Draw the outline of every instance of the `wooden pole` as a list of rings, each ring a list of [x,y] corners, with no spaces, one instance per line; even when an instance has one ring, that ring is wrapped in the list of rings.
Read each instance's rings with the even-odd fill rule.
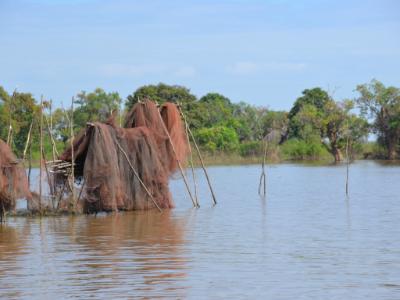
[[[56,146],[56,144],[54,138],[52,134],[51,123],[49,125],[49,121],[45,115],[44,118],[46,122],[46,126],[49,137],[52,144],[52,151],[53,161],[55,161],[57,156],[58,156],[58,152]]]
[[[71,154],[71,184],[72,182],[71,189],[72,197],[73,209],[75,212],[75,194],[74,183],[75,179],[74,172],[74,164],[75,166],[74,159],[75,161],[74,152],[74,135],[73,124],[74,104],[74,97],[72,97],[71,103],[71,107],[70,126],[70,132],[71,138],[70,136]]]
[[[15,100],[16,91],[17,91],[16,88],[13,92],[12,96],[9,102],[9,126],[7,138],[7,145],[11,146],[12,142],[12,136],[13,132],[12,123],[12,119],[13,108],[12,106],[14,98]]]
[[[55,161],[57,156],[58,156],[56,145],[54,140],[52,132],[53,132],[53,124],[52,107],[52,100],[50,100],[49,110],[50,118],[50,124],[48,124],[48,121],[46,117],[46,124],[48,125],[48,129],[50,137],[52,144],[52,149],[53,161]]]
[[[39,181],[39,210],[41,214],[42,212],[42,171],[43,163],[42,159],[43,147],[43,95],[41,96],[40,109],[40,122],[39,126],[40,134],[40,168],[39,173],[40,171],[39,178],[40,178]]]
[[[190,153],[190,159],[189,161],[191,169],[193,181],[194,187],[194,191],[196,202],[197,203],[199,203],[198,198],[197,185],[196,176],[194,170],[193,157],[193,153],[190,141],[188,130],[188,126],[185,120],[185,131],[188,145]]]
[[[162,118],[161,113],[158,114],[162,125],[167,136],[172,149],[179,167],[181,175],[182,175],[186,188],[191,199],[194,207],[200,207],[199,203],[195,200],[192,194],[186,177],[184,173],[183,168],[180,162],[176,153],[175,147],[173,143],[167,128],[166,127]]]
[[[346,188],[346,196],[348,196],[349,177],[349,135],[347,135],[346,144],[346,185],[345,190]]]
[[[30,144],[30,142],[32,130],[34,120],[32,119],[28,133],[27,139],[26,142],[24,149],[23,156],[23,161],[25,161],[26,157],[26,155],[28,148]]]
[[[28,178],[28,185],[30,189],[30,182],[32,166],[32,139],[29,144],[29,157]]]
[[[266,194],[266,178],[265,167],[267,154],[268,144],[267,140],[266,139],[264,146],[263,156],[262,167],[262,171],[261,173],[259,185],[258,192],[260,196],[265,196]],[[261,187],[263,187],[263,193],[261,193]]]
[[[195,146],[196,151],[201,164],[203,170],[209,187],[213,200],[214,205],[218,204],[217,203],[214,191],[212,187],[210,179],[203,160],[201,153],[197,144],[194,136],[189,126],[188,125],[185,115],[184,116],[183,112],[179,106],[178,107],[179,109],[182,117],[186,125],[186,127]]]
[[[50,192],[52,199],[52,207],[54,210],[54,185],[52,184],[50,175],[46,162],[46,158],[44,149],[42,149],[42,156],[44,163],[44,165],[46,173],[48,183],[50,191]]]

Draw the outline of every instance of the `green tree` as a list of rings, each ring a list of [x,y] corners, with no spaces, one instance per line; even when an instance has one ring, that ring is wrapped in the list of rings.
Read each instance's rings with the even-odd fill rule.
[[[376,80],[373,80],[367,84],[358,85],[356,89],[360,95],[355,99],[361,111],[362,115],[373,119],[372,127],[374,131],[378,136],[378,142],[387,149],[387,159],[395,159],[398,153],[398,149],[400,137],[400,89],[392,86],[386,87],[380,82]]]
[[[59,108],[58,108],[52,113],[53,123],[53,134],[56,140],[66,143],[67,141],[70,137],[70,124],[66,114],[70,115],[71,111],[72,110],[69,110],[65,111]],[[81,127],[75,129],[76,132],[80,131],[83,128]]]
[[[237,150],[239,145],[239,140],[236,132],[234,129],[224,126],[218,125],[213,127],[207,128],[202,128],[196,131],[196,138],[201,145],[207,150],[211,152],[218,151],[222,151],[231,152]]]
[[[146,85],[138,88],[133,94],[128,96],[125,105],[128,110],[136,103],[141,100],[149,99],[157,102],[161,104],[165,102],[170,102],[184,105],[196,101],[196,97],[190,93],[189,89],[185,87],[177,85],[169,85],[162,83],[157,84],[159,85]]]
[[[199,107],[203,107],[200,114],[193,115],[200,120],[202,127],[210,127],[227,122],[233,118],[233,106],[230,100],[226,97],[220,94],[216,93],[209,93],[199,99]]]
[[[148,99],[155,101],[160,104],[166,102],[170,102],[181,105],[182,110],[186,114],[188,123],[190,127],[194,128],[198,128],[202,127],[200,123],[199,116],[201,113],[202,108],[196,100],[198,99],[191,93],[189,89],[183,86],[175,85],[169,85],[162,83],[155,85],[147,85],[140,87],[132,94],[128,96],[125,105],[126,110],[130,110],[135,103]]]
[[[30,93],[19,92],[15,91],[13,95],[9,95],[3,88],[0,88],[0,118],[1,136],[3,139],[7,139],[9,124],[9,119],[11,114],[11,122],[13,137],[13,142],[12,146],[18,155],[22,155],[31,123],[38,117],[39,107],[36,103],[36,101]],[[37,131],[34,129],[34,137],[37,137]]]
[[[261,121],[262,125],[262,133],[263,137],[267,137],[269,141],[277,144],[282,142],[286,139],[288,132],[288,123],[289,125],[288,113],[284,111],[274,111],[270,110],[263,116]]]
[[[261,140],[264,136],[263,120],[267,113],[267,109],[262,107],[256,107],[243,102],[238,103],[234,105],[233,117],[238,122],[235,128],[238,134],[240,141],[257,141]]]
[[[301,138],[300,133],[301,128],[301,124],[296,123],[300,119],[295,116],[302,111],[304,106],[309,106],[308,111],[311,106],[315,108],[314,112],[318,118],[318,114],[322,114],[324,109],[325,104],[331,100],[327,92],[318,87],[311,89],[307,89],[302,92],[303,95],[296,100],[288,115],[289,121],[289,138],[295,137],[297,138]]]
[[[78,94],[74,102],[77,106],[74,111],[74,122],[77,128],[83,128],[89,120],[91,122],[98,121],[104,121],[108,119],[114,111],[119,111],[120,106],[121,102],[121,98],[117,92],[106,93],[102,88],[96,88],[93,92],[89,93],[83,91]]]

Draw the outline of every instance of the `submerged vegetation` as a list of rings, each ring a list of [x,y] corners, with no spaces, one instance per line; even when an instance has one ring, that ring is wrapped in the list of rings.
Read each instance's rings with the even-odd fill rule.
[[[386,87],[380,81],[373,80],[369,83],[357,86],[358,95],[355,99],[338,101],[321,88],[305,89],[295,101],[290,111],[274,111],[264,107],[256,107],[243,102],[233,103],[226,97],[217,93],[209,93],[198,99],[184,86],[172,86],[164,84],[142,86],[124,100],[117,92],[107,92],[100,88],[88,93],[83,91],[77,94],[74,100],[74,133],[82,132],[87,122],[106,121],[112,113],[119,126],[126,113],[136,103],[143,99],[151,99],[160,104],[171,102],[180,105],[187,118],[189,126],[206,156],[207,161],[251,161],[254,157],[262,157],[264,140],[268,143],[268,158],[273,161],[286,160],[343,160],[347,140],[349,140],[350,152],[353,157],[364,158],[395,159],[399,158],[400,126],[400,89],[395,87]],[[0,87],[0,138],[9,142],[18,157],[31,156],[33,160],[39,160],[40,152],[38,130],[32,130],[32,151],[24,153],[26,141],[30,128],[37,128],[39,123],[40,101],[27,92],[14,91],[10,93]],[[68,119],[69,109],[54,108],[51,101],[44,101],[43,105],[46,128],[52,133],[59,154],[69,145],[70,129]],[[53,154],[53,146],[49,135],[45,135],[43,144],[45,155],[50,159]],[[377,137],[376,142],[367,141],[370,133]]]

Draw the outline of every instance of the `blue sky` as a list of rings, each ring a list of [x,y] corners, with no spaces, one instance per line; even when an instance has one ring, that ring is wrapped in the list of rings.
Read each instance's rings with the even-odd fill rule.
[[[368,82],[374,77],[388,85],[400,86],[400,1],[303,1],[267,0],[204,1],[182,0],[157,1],[43,0],[0,0],[0,83],[10,92],[16,87],[21,91],[30,91],[36,96],[42,94],[58,103],[69,103],[72,96],[82,90],[90,91],[99,86],[108,91],[118,91],[123,98],[142,85],[161,83],[186,85],[198,97],[210,92],[220,92],[235,102],[243,101],[260,106],[266,106],[272,109],[289,109],[303,89],[319,86],[328,90],[339,100],[355,96],[354,90],[357,84]]]

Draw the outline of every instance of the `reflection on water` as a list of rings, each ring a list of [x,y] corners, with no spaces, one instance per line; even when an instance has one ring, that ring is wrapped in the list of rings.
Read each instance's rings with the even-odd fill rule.
[[[345,166],[314,166],[294,164],[273,165],[267,169],[267,195],[265,199],[259,197],[257,191],[260,166],[224,167],[210,168],[219,204],[214,208],[204,180],[198,184],[202,187],[200,195],[202,207],[198,210],[193,209],[181,181],[171,181],[171,188],[178,208],[161,214],[156,211],[90,216],[47,218],[10,218],[0,228],[0,298],[48,299],[79,298],[86,299],[92,296],[104,298],[178,298],[257,299],[261,298],[284,299],[396,299],[400,293],[400,200],[399,196],[400,166],[379,164],[372,162],[358,162],[350,168],[350,196],[345,196]]]
[[[0,296],[21,296],[29,298],[43,294],[48,297],[87,297],[98,292],[119,295],[169,295],[180,298],[185,297],[185,280],[188,259],[182,251],[185,223],[171,217],[169,211],[162,213],[132,213],[96,216],[90,216],[34,219],[30,220],[16,219],[13,227],[7,225],[0,227],[0,259],[1,263],[0,276],[1,287]]]

